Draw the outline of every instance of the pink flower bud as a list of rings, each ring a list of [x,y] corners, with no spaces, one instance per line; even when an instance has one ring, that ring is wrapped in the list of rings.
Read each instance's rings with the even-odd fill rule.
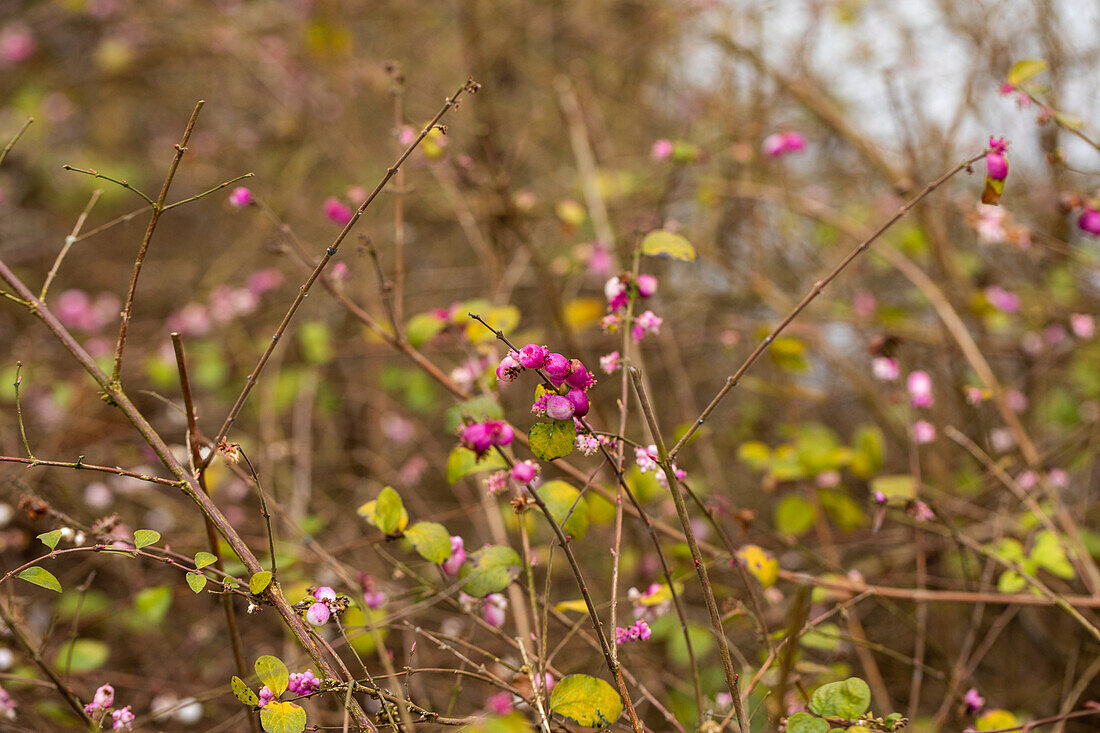
[[[576,410],[575,406],[571,400],[561,395],[553,394],[548,397],[546,401],[545,411],[547,416],[555,420],[565,420],[571,418]]]
[[[252,195],[249,189],[245,187],[236,187],[231,193],[228,198],[229,203],[235,207],[243,207],[249,205],[252,200]]]
[[[522,365],[511,355],[506,355],[499,363],[496,369],[496,374],[498,379],[503,382],[510,382],[515,381],[523,370]]]
[[[673,145],[671,141],[667,139],[659,139],[654,142],[650,150],[651,157],[655,160],[665,160],[672,156],[673,150]]]
[[[331,613],[327,604],[323,602],[318,602],[311,605],[308,609],[305,616],[307,622],[312,626],[319,627],[327,623],[330,617]]]
[[[640,274],[637,279],[638,294],[645,299],[651,297],[656,293],[658,285],[658,281],[656,277],[648,274]]]
[[[907,381],[907,386],[910,396],[911,405],[915,407],[928,408],[933,406],[932,385],[931,377],[925,371],[916,371],[909,374]]]
[[[451,555],[441,566],[444,573],[449,576],[457,576],[461,566],[465,561],[467,556],[465,551],[463,538],[459,536],[450,536],[451,548]]]
[[[930,443],[934,441],[936,437],[936,429],[932,424],[924,420],[920,420],[913,424],[912,428],[914,440],[918,445]]]
[[[545,371],[548,378],[555,386],[560,386],[572,372],[574,367],[572,361],[558,353],[551,353],[545,365]]]
[[[103,711],[114,706],[114,692],[113,687],[109,684],[105,684],[97,689],[94,695],[93,704]]]
[[[1090,208],[1086,208],[1081,214],[1078,219],[1078,227],[1084,232],[1095,235],[1100,235],[1100,211]]]
[[[567,393],[565,397],[573,406],[573,416],[577,418],[582,418],[589,413],[590,406],[590,402],[585,392],[581,389],[572,389]]]
[[[333,588],[326,586],[321,586],[316,589],[313,595],[317,601],[332,601],[336,599],[337,594]]]
[[[547,365],[550,355],[548,347],[534,344],[528,344],[520,350],[517,360],[524,368],[531,369],[540,369]]]

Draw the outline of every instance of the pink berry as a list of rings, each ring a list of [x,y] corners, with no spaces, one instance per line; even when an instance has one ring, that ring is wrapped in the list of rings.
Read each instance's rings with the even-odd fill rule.
[[[326,586],[321,586],[316,589],[313,595],[317,601],[332,601],[336,599],[337,594],[333,588]]]
[[[577,358],[571,361],[572,367],[572,371],[565,379],[565,383],[572,388],[584,390],[591,386],[595,381],[593,376]]]
[[[572,389],[567,393],[565,397],[572,405],[574,409],[573,416],[579,418],[583,418],[589,412],[590,406],[589,400],[585,392],[581,389]]]
[[[528,344],[520,350],[517,359],[519,364],[528,369],[541,369],[546,365],[551,353],[547,347],[534,344]]]
[[[451,555],[441,566],[444,573],[449,576],[457,576],[460,568],[466,559],[466,555],[463,538],[459,536],[453,536],[450,538],[451,546]]]
[[[323,602],[318,602],[311,605],[307,611],[305,617],[308,623],[316,627],[322,626],[328,622],[331,612],[327,604]]]
[[[244,207],[251,203],[252,199],[252,195],[249,189],[245,187],[236,187],[231,193],[228,199],[230,204],[235,207]]]
[[[511,476],[514,481],[521,484],[526,484],[532,481],[538,475],[539,469],[538,465],[531,461],[525,461],[515,464],[512,470]]]
[[[518,378],[520,374],[523,370],[523,366],[511,355],[506,355],[499,363],[496,369],[496,374],[498,379],[503,382],[511,382]]]
[[[494,444],[502,447],[510,444],[514,437],[514,431],[511,425],[502,421],[496,421],[491,424],[490,430]]]
[[[551,353],[545,365],[545,371],[549,380],[557,386],[560,386],[573,371],[573,362],[559,353]]]
[[[646,298],[652,297],[657,291],[658,281],[656,277],[648,274],[640,274],[637,279],[637,283],[638,293],[641,297]]]
[[[1078,222],[1079,229],[1090,234],[1096,235],[1100,235],[1100,211],[1090,208],[1086,208],[1079,217]]]
[[[335,197],[330,197],[325,200],[323,207],[325,215],[334,223],[340,226],[344,226],[348,224],[353,217],[353,213],[350,208]]]
[[[460,435],[461,441],[465,447],[473,452],[478,456],[484,455],[490,449],[493,444],[493,437],[486,424],[478,423],[466,425],[462,430]]]
[[[565,420],[572,417],[576,409],[572,401],[566,397],[554,394],[548,397],[546,401],[546,415],[552,419],[557,420]]]
[[[672,142],[667,139],[659,139],[654,142],[651,148],[651,157],[656,160],[665,160],[671,157],[674,147]]]
[[[986,157],[987,173],[988,177],[993,180],[1000,181],[1004,180],[1008,174],[1008,165],[1007,160],[1002,153],[989,153]]]

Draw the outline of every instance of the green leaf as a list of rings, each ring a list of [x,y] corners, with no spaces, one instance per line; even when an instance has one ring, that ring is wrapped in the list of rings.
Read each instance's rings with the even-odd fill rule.
[[[619,718],[623,709],[622,699],[611,685],[602,679],[583,674],[573,674],[563,678],[553,687],[550,697],[550,707],[551,711],[569,718],[583,726],[597,728],[609,726]]]
[[[871,493],[880,492],[886,496],[887,500],[896,499],[905,501],[916,497],[916,479],[910,474],[888,475],[877,477],[870,482]]]
[[[589,526],[589,517],[588,504],[577,489],[566,482],[561,480],[553,480],[545,483],[538,489],[538,493],[545,503],[555,521],[562,526],[563,531],[577,540],[583,539]]]
[[[852,677],[839,682],[830,683],[817,688],[812,695],[809,707],[810,711],[821,716],[839,717],[846,719],[855,719],[862,715],[868,708],[870,704],[870,690],[868,684],[861,679]]]
[[[1017,593],[1025,589],[1027,585],[1026,580],[1013,570],[1005,570],[998,579],[997,586],[999,592],[1006,593]]]
[[[769,447],[762,441],[747,441],[739,446],[737,453],[737,457],[741,462],[745,463],[751,468],[757,470],[763,470],[768,467],[771,457],[771,452]]]
[[[804,712],[800,712],[792,715],[787,719],[786,729],[787,733],[828,733],[830,727],[828,722],[823,719]]]
[[[434,564],[440,564],[446,561],[451,555],[451,544],[449,532],[442,524],[430,522],[418,522],[408,528],[405,532],[405,536],[410,542],[414,550],[423,558]]]
[[[1000,709],[986,710],[978,719],[976,723],[976,731],[990,731],[1017,727],[1019,722],[1015,715],[1008,711]]]
[[[1084,122],[1081,118],[1061,112],[1054,112],[1054,120],[1060,125],[1071,130],[1079,130],[1084,126]]]
[[[63,670],[67,669],[75,673],[92,671],[101,667],[108,661],[110,654],[110,647],[105,643],[96,639],[79,638],[74,640],[64,642],[59,649],[55,658],[55,666]]]
[[[529,440],[530,448],[535,457],[544,461],[550,461],[567,456],[573,451],[576,437],[576,428],[573,420],[556,420],[549,423],[537,423],[532,426],[529,432]]]
[[[265,733],[301,733],[305,728],[307,720],[305,710],[292,702],[269,702],[260,712],[261,723]]]
[[[307,361],[314,364],[323,364],[332,360],[334,351],[332,346],[328,327],[321,321],[308,321],[299,326],[297,334],[302,353]]]
[[[502,717],[492,717],[484,719],[468,727],[461,728],[462,733],[534,733],[535,729],[520,712],[514,712]]]
[[[459,576],[465,583],[462,589],[468,594],[475,597],[484,597],[492,593],[503,591],[518,576],[521,564],[520,556],[510,547],[501,545],[492,545],[483,548],[469,555],[466,562],[461,566]]]
[[[195,556],[194,561],[196,569],[200,569],[210,565],[217,561],[217,557],[210,552],[200,551]]]
[[[193,592],[197,594],[201,592],[207,583],[207,579],[204,575],[195,573],[186,573],[185,578],[187,583]]]
[[[137,550],[157,543],[161,537],[160,533],[154,530],[140,529],[134,532],[134,543]]]
[[[372,500],[358,507],[357,513],[373,526],[378,527],[379,523],[377,515],[377,500]],[[402,530],[407,526],[409,517],[406,509],[402,508],[398,524],[399,526],[398,532]]]
[[[1075,577],[1075,571],[1068,559],[1066,553],[1058,536],[1048,530],[1044,530],[1038,533],[1030,555],[1031,559],[1040,567],[1063,579],[1071,579]]]
[[[249,580],[249,587],[250,593],[257,595],[261,593],[270,585],[272,578],[272,572],[266,571],[260,571],[251,576]]]
[[[863,425],[856,430],[853,436],[852,445],[853,451],[848,468],[859,478],[867,479],[873,476],[881,470],[884,462],[885,440],[881,430],[875,426]]]
[[[686,238],[681,235],[663,229],[650,232],[642,241],[642,254],[656,256],[665,256],[684,261],[694,261],[696,257],[696,250]]]
[[[814,507],[808,500],[797,494],[788,494],[778,504],[775,514],[775,525],[778,532],[787,535],[798,536],[807,531],[813,526],[816,512]]]
[[[234,695],[242,704],[254,707],[260,703],[257,694],[250,688],[237,676],[231,677],[231,687]]]
[[[32,567],[26,569],[19,573],[17,577],[35,585],[60,593],[62,588],[58,580],[53,574],[41,567]]]
[[[59,528],[55,530],[37,535],[37,539],[47,546],[51,551],[55,549],[61,537],[62,532]]]
[[[488,471],[494,471],[504,468],[506,464],[500,456],[494,452],[487,454],[479,461],[474,453],[465,447],[459,446],[452,450],[448,458],[446,470],[446,478],[448,483],[452,484],[471,474]]]
[[[1007,78],[1007,82],[1014,86],[1019,86],[1029,81],[1047,69],[1048,67],[1047,63],[1041,59],[1024,59],[1014,64],[1008,73]]]
[[[407,523],[407,516],[400,495],[391,487],[385,486],[379,494],[375,508],[375,524],[385,535],[392,535],[398,533],[402,528],[402,517]]]
[[[172,587],[168,585],[161,585],[143,589],[136,594],[134,600],[134,608],[140,619],[135,619],[135,625],[139,624],[145,626],[157,626],[166,618],[172,602]]]
[[[822,489],[818,491],[819,499],[825,512],[840,529],[847,530],[853,530],[864,525],[867,518],[860,506],[850,497],[842,491],[833,489]]]
[[[521,314],[517,307],[509,305],[490,308],[478,314],[496,331],[502,331],[506,333],[515,330],[519,323]],[[496,339],[495,334],[480,323],[469,318],[465,333],[472,344],[489,343]],[[463,309],[463,314],[467,313],[467,309]]]
[[[263,655],[255,661],[255,670],[260,681],[274,694],[276,698],[286,690],[289,680],[289,674],[286,666],[279,658],[271,655]]]
[[[429,341],[444,329],[447,324],[446,320],[439,317],[432,313],[419,313],[410,318],[406,325],[406,335],[411,346],[417,348]]]

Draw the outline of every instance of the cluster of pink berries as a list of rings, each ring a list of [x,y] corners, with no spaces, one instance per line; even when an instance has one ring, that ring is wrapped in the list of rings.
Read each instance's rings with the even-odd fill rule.
[[[301,673],[290,673],[287,690],[293,695],[303,696],[308,695],[317,691],[320,687],[321,681],[314,674],[312,670],[308,669]]]
[[[636,619],[655,619],[666,615],[671,609],[671,596],[666,596],[662,601],[655,600],[662,591],[663,586],[654,582],[643,592],[632,586],[628,591],[628,598],[633,605],[633,614]]]
[[[464,539],[460,536],[450,536],[451,548],[451,554],[448,559],[441,564],[442,571],[447,575],[453,577],[458,575],[460,567],[464,564],[467,554],[464,548]]]
[[[633,296],[647,299],[655,295],[658,285],[657,277],[647,274],[641,274],[634,278],[628,273],[623,273],[618,276],[610,278],[605,285],[605,293],[608,303],[608,313],[601,321],[601,326],[606,332],[613,333],[622,325],[623,313]],[[640,341],[646,333],[657,333],[663,320],[650,309],[634,317],[631,334],[635,341]],[[617,357],[611,361],[610,372],[601,358],[601,368],[610,373],[617,364]]]
[[[494,446],[504,447],[510,444],[514,437],[514,430],[508,423],[500,420],[489,420],[484,422],[467,424],[460,431],[460,439],[464,447],[475,453],[478,458],[482,457]]]
[[[646,473],[650,471],[654,471],[655,478],[662,487],[668,488],[668,484],[667,477],[663,468],[661,468],[658,462],[658,452],[655,445],[652,444],[647,447],[635,449],[635,455],[638,466],[641,473]],[[679,468],[673,462],[672,467],[677,479],[682,479],[686,477],[686,472]]]
[[[502,359],[496,369],[497,378],[503,382],[514,382],[524,370],[540,370],[558,391],[543,393],[533,404],[531,412],[556,420],[567,420],[571,418],[582,418],[589,413],[590,404],[587,392],[596,382],[595,377],[580,360],[569,358],[559,353],[552,353],[546,346],[528,344],[517,352],[511,352]]]
[[[129,705],[122,708],[112,710],[114,703],[114,690],[110,684],[104,684],[95,691],[93,701],[87,704],[84,709],[86,714],[94,720],[101,728],[108,712],[112,718],[112,730],[131,730],[135,717]]]
[[[628,627],[617,627],[615,631],[615,640],[618,645],[633,641],[645,641],[649,639],[652,633],[648,623],[644,620],[639,619],[635,623]]]
[[[325,626],[333,613],[339,613],[346,609],[349,601],[346,597],[338,596],[333,588],[326,586],[320,586],[312,594],[314,601],[307,609],[305,614],[306,622],[315,627]]]

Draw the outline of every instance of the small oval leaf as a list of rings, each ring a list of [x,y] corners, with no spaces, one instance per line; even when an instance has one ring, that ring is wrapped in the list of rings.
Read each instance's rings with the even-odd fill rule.
[[[55,658],[55,667],[75,673],[92,671],[101,667],[107,662],[110,656],[110,648],[106,643],[95,639],[79,638],[62,644],[59,649]]]
[[[475,597],[483,597],[493,593],[502,591],[518,576],[521,563],[520,557],[511,547],[500,545],[491,545],[483,548],[469,555],[459,572],[460,578],[466,582],[462,589],[468,594]]]
[[[828,733],[830,726],[828,722],[822,718],[816,717],[808,713],[800,712],[792,715],[788,718],[786,728],[787,733]]]
[[[39,540],[51,550],[55,550],[63,532],[59,529],[55,530],[37,535],[37,539]]]
[[[195,594],[200,593],[204,588],[207,583],[207,579],[203,574],[187,573],[185,577],[188,585]]]
[[[430,522],[419,522],[409,527],[405,532],[405,536],[410,542],[414,550],[423,558],[434,564],[440,564],[446,561],[451,555],[451,544],[449,532],[442,524]]]
[[[43,568],[37,567],[32,567],[26,569],[19,573],[17,577],[35,585],[60,593],[62,592],[62,587],[56,577],[51,573]]]
[[[262,709],[260,714],[262,727],[266,733],[302,733],[306,725],[306,714],[303,708],[291,702],[270,702]]]
[[[257,595],[261,593],[270,585],[272,578],[272,573],[269,571],[260,571],[251,576],[249,580],[249,589],[252,594]]]
[[[547,505],[551,515],[557,523],[561,525],[564,532],[577,540],[583,539],[589,526],[589,517],[588,504],[577,489],[563,480],[552,480],[540,486],[537,492]]]
[[[195,556],[194,560],[196,569],[201,569],[214,563],[217,561],[217,557],[210,552],[200,551]]]
[[[144,529],[140,529],[134,532],[134,543],[136,549],[140,549],[158,542],[161,537],[160,533],[154,530]]]
[[[584,726],[598,728],[609,726],[619,718],[623,709],[621,698],[612,686],[604,680],[584,674],[574,674],[565,677],[557,683],[551,691],[550,702],[551,711],[569,718]]]
[[[286,690],[289,680],[289,672],[284,663],[277,657],[270,655],[263,655],[256,660],[255,669],[259,680],[274,694],[276,698]]]
[[[663,229],[650,232],[642,241],[642,253],[651,256],[665,256],[685,261],[695,261],[697,252],[687,239],[681,235]]]
[[[242,704],[254,707],[260,703],[257,694],[250,688],[237,676],[231,677],[231,687],[234,695]]]
[[[545,461],[550,461],[567,456],[573,451],[576,437],[576,428],[573,420],[556,420],[549,423],[537,423],[532,426],[529,432],[529,444],[531,452],[539,459]]]

